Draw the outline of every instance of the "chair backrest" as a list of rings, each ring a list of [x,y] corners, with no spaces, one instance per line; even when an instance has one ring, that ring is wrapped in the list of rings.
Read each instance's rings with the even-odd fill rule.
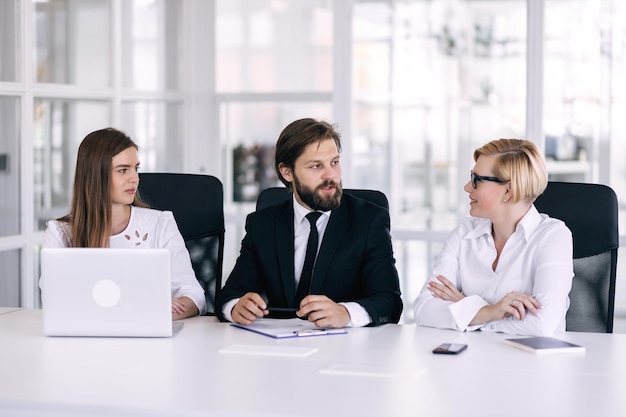
[[[262,190],[257,199],[256,208],[257,211],[270,206],[282,203],[290,199],[292,195],[291,191],[284,187],[273,187]],[[343,192],[373,203],[388,210],[389,206],[388,201],[384,193],[376,190],[358,189],[344,189]]]
[[[570,306],[566,318],[566,327],[568,331],[600,332],[612,333],[613,325],[617,255],[619,244],[618,221],[618,204],[615,192],[607,186],[596,184],[556,182],[549,182],[547,189],[534,203],[538,211],[565,222],[571,231],[573,238],[574,278],[570,295]]]
[[[161,173],[140,173],[139,195],[152,208],[172,211],[191,257],[192,266],[198,280],[205,291],[208,314],[214,314],[215,298],[217,292],[221,289],[225,230],[224,225],[223,198],[223,186],[218,178],[208,175]]]

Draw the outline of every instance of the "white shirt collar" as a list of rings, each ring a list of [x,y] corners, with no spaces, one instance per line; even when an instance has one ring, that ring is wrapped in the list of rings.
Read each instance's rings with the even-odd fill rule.
[[[526,214],[522,218],[519,222],[517,226],[516,230],[522,229],[524,233],[526,241],[531,236],[541,222],[542,218],[536,207],[532,204],[530,208]]]
[[[301,223],[304,219],[307,214],[311,212],[311,211],[300,204],[296,199],[294,194],[292,194],[293,203],[294,211],[294,224],[297,225]],[[330,217],[331,211],[320,211],[322,214],[322,216]]]
[[[516,227],[516,232],[521,230],[524,235],[525,240],[528,240],[529,238],[541,222],[541,215],[533,204],[524,216],[521,218]],[[475,228],[469,231],[464,238],[469,239],[473,239],[485,235],[490,235],[492,232],[492,222],[488,219],[483,219],[479,221]]]

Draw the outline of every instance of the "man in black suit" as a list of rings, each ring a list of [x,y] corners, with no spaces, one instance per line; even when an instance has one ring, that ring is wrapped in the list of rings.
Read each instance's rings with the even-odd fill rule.
[[[270,313],[273,308],[292,309],[298,317],[307,318],[319,327],[354,327],[398,322],[402,309],[398,276],[393,255],[390,233],[390,220],[388,211],[372,203],[342,193],[340,156],[341,144],[339,135],[330,124],[312,119],[301,119],[291,123],[282,131],[276,145],[275,166],[278,177],[293,193],[293,198],[287,202],[260,210],[247,216],[246,232],[236,264],[227,281],[216,300],[216,311],[220,319],[247,325]],[[312,274],[306,272],[308,265],[314,265]]]

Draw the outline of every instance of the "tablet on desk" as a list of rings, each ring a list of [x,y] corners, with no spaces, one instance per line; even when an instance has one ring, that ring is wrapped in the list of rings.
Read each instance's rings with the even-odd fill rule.
[[[529,337],[525,338],[505,339],[505,343],[517,348],[537,354],[573,353],[585,353],[585,347],[561,340],[549,337]]]
[[[249,325],[244,325],[233,323],[230,325],[243,329],[274,338],[280,339],[285,338],[304,337],[330,335],[343,334],[348,332],[344,329],[322,328],[316,327],[314,323],[302,320],[298,318],[292,319],[283,319],[261,318]]]

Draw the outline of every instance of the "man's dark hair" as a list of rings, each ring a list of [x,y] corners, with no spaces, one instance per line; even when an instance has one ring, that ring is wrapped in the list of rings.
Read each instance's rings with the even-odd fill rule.
[[[294,171],[296,159],[301,155],[309,144],[329,139],[333,139],[339,152],[341,152],[341,145],[340,134],[336,131],[332,125],[324,121],[320,121],[310,118],[305,118],[294,121],[284,128],[279,137],[276,145],[275,160],[275,169],[278,177],[288,189],[292,190],[291,183],[285,180],[280,172],[279,168],[283,165]]]

